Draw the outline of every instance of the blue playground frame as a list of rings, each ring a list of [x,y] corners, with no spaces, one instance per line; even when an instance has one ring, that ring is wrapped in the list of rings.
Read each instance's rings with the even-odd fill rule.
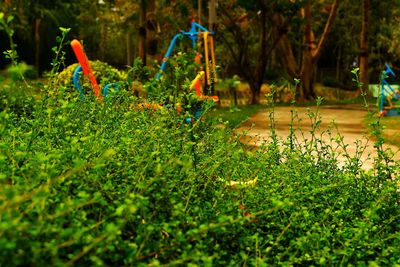
[[[198,38],[198,35],[202,33],[207,32],[212,33],[210,34],[215,35],[215,32],[211,32],[207,29],[194,21],[192,21],[191,24],[191,28],[189,32],[182,31],[174,36],[163,59],[163,61],[160,67],[159,71],[154,79],[158,80],[160,79],[166,67],[168,59],[169,59],[173,51],[174,45],[175,47],[176,42],[180,37],[185,36],[189,37],[192,41],[192,45],[195,50]]]
[[[382,116],[400,116],[400,107],[393,106],[393,107],[389,106],[385,106],[385,101],[386,97],[390,97],[395,101],[399,99],[400,99],[400,93],[399,95],[386,80],[387,77],[391,76],[396,77],[395,73],[387,63],[385,63],[386,70],[382,73],[381,82],[381,92],[379,96],[379,114]]]

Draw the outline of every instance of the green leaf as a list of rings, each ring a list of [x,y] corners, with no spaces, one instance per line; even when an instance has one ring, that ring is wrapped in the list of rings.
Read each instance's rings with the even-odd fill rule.
[[[11,15],[7,17],[7,24],[11,23],[13,21],[14,17],[14,16]]]
[[[72,28],[69,28],[59,27],[60,31],[64,34],[68,33],[71,29]]]

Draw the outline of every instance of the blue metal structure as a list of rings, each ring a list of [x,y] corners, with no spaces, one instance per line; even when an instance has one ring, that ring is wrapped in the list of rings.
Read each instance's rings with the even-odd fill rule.
[[[400,116],[400,108],[385,105],[385,100],[388,100],[389,103],[391,103],[391,100],[397,101],[396,100],[400,99],[400,94],[395,90],[392,87],[386,80],[387,77],[391,76],[396,77],[395,73],[387,63],[385,63],[386,70],[382,73],[381,82],[381,91],[379,101],[379,107],[380,115],[385,116]]]
[[[208,33],[214,34],[214,32],[211,32],[207,29],[199,24],[193,21],[192,20],[190,32],[189,30],[188,32],[182,31],[175,35],[171,41],[166,53],[163,59],[163,61],[160,67],[160,69],[156,76],[156,80],[160,79],[164,70],[165,70],[167,62],[170,57],[172,53],[177,40],[181,37],[185,36],[189,37],[192,41],[192,44],[193,48],[196,48],[197,38],[198,40],[198,35],[205,32],[210,32]]]
[[[82,68],[79,64],[78,66],[75,70],[73,74],[73,78],[72,78],[74,86],[76,87],[79,93],[79,96],[82,101],[84,98],[83,91],[82,87],[79,82],[79,75],[82,70]]]
[[[208,35],[214,35],[215,33],[210,31],[204,27],[192,20],[190,31],[186,32],[182,31],[174,36],[170,43],[162,63],[160,69],[155,78],[155,80],[159,80],[161,77],[166,67],[168,60],[172,54],[175,45],[178,39],[182,37],[186,36],[191,39],[193,48],[196,49],[197,42],[200,34],[202,34],[205,41]],[[79,76],[82,68],[80,64],[75,70],[73,76],[73,83],[79,92],[80,98],[82,100],[84,99],[83,90],[81,85],[79,82]],[[104,97],[107,99],[110,87],[114,87],[117,91],[120,89],[118,85],[114,83],[110,83],[105,86],[102,91]],[[186,118],[184,122],[189,123],[193,121],[198,121],[201,117],[202,113],[202,109],[197,109],[194,115],[194,118]],[[215,70],[215,68],[213,45],[212,46],[212,62]],[[205,50],[207,47],[205,44]],[[205,63],[208,64],[208,62]]]
[[[80,72],[82,72],[82,68],[81,65],[78,65],[73,74],[72,80],[74,85],[77,89],[78,90],[80,99],[82,100],[84,99],[83,90],[81,85],[79,81]],[[110,88],[110,87],[114,87],[114,89],[118,90],[120,89],[118,85],[115,83],[110,83],[106,85],[105,85],[102,91],[105,98],[107,98],[109,93],[108,92]]]

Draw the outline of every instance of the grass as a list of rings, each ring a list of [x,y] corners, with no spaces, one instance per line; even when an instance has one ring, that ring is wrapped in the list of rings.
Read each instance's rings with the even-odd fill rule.
[[[227,122],[227,126],[231,128],[235,128],[239,126],[243,122],[251,117],[259,111],[264,105],[246,105],[248,106],[232,107],[216,107],[211,110],[207,115],[207,119],[212,119],[216,121],[216,123],[220,123]]]
[[[383,135],[385,142],[386,143],[394,145],[398,147],[400,147],[400,117],[396,116],[391,116],[393,117],[382,117],[380,120],[380,124],[382,125],[383,131]],[[369,126],[370,122],[367,118],[366,122]]]

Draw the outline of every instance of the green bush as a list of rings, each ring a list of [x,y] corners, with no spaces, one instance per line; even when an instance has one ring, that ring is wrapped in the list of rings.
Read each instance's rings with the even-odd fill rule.
[[[10,112],[19,117],[21,116],[25,117],[26,116],[30,116],[34,109],[35,101],[31,93],[31,89],[23,84],[12,86],[6,85],[0,86],[0,111],[5,111]]]
[[[101,88],[110,83],[122,83],[127,82],[127,74],[111,66],[106,63],[96,60],[97,61],[90,61],[90,64],[93,70],[93,72],[100,87]],[[72,79],[74,71],[79,66],[78,62],[67,67],[55,77],[55,82],[58,87],[64,88],[68,91],[73,91],[74,93],[77,89],[73,85]],[[89,80],[85,78],[81,72],[80,78],[81,76],[80,82],[85,92],[92,92],[92,88]]]
[[[16,65],[9,65],[7,68],[6,73],[7,71],[8,76],[11,80],[16,81],[22,80],[22,76],[28,79],[37,79],[39,75],[38,76],[38,71],[32,66],[31,65],[27,65],[25,62],[21,62]]]
[[[312,138],[299,144],[292,134],[285,140],[279,141],[272,130],[270,141],[257,150],[248,150],[232,132],[200,120],[189,123],[184,122],[187,116],[193,116],[194,106],[200,106],[206,113],[210,105],[195,100],[193,92],[188,92],[188,85],[196,73],[196,66],[188,65],[189,58],[184,56],[171,60],[175,67],[167,71],[159,83],[148,83],[146,87],[152,98],[164,104],[164,108],[143,108],[143,100],[121,90],[102,103],[87,96],[82,102],[73,93],[54,97],[48,93],[32,104],[31,114],[19,113],[11,107],[9,99],[16,86],[8,88],[0,118],[0,266],[212,266],[355,266],[395,266],[400,264],[399,205],[400,192],[398,179],[394,174],[399,173],[399,163],[389,167],[384,151],[379,150],[375,172],[365,172],[359,168],[360,158],[350,156],[344,166],[338,165],[336,144],[341,142],[340,136],[332,138],[332,143],[325,143],[316,136],[315,130],[321,123],[317,114],[309,112]],[[56,87],[52,78],[48,88],[61,90],[69,87],[74,66],[58,76],[60,84]],[[119,74],[103,65],[107,74],[103,78],[97,73],[100,83],[113,82]],[[178,113],[171,104],[184,105],[185,112]],[[379,148],[382,141],[379,137],[375,145]],[[378,136],[379,128],[374,128]]]
[[[384,168],[376,174],[363,172],[354,163],[357,159],[353,158],[343,167],[339,167],[332,147],[316,139],[311,140],[303,146],[289,141],[268,143],[256,151],[248,151],[230,132],[201,121],[191,124],[183,123],[185,115],[166,108],[154,111],[137,107],[141,100],[125,92],[119,92],[103,104],[90,100],[80,101],[76,99],[44,98],[37,103],[31,117],[21,119],[7,111],[0,112],[0,215],[0,265],[15,266],[21,265],[54,266],[74,265],[81,266],[132,266],[165,265],[233,266],[254,265],[268,266],[285,265],[399,265],[400,251],[400,238],[398,234],[399,192],[396,179],[389,179]]]
[[[138,81],[142,83],[148,82],[150,79],[150,71],[148,67],[143,65],[143,63],[142,61],[139,57],[135,59],[133,66],[129,69],[128,73],[128,77],[131,79],[135,81]]]
[[[37,70],[32,66],[32,67],[27,69],[24,73],[24,77],[28,79],[37,79],[39,76],[39,74]]]

